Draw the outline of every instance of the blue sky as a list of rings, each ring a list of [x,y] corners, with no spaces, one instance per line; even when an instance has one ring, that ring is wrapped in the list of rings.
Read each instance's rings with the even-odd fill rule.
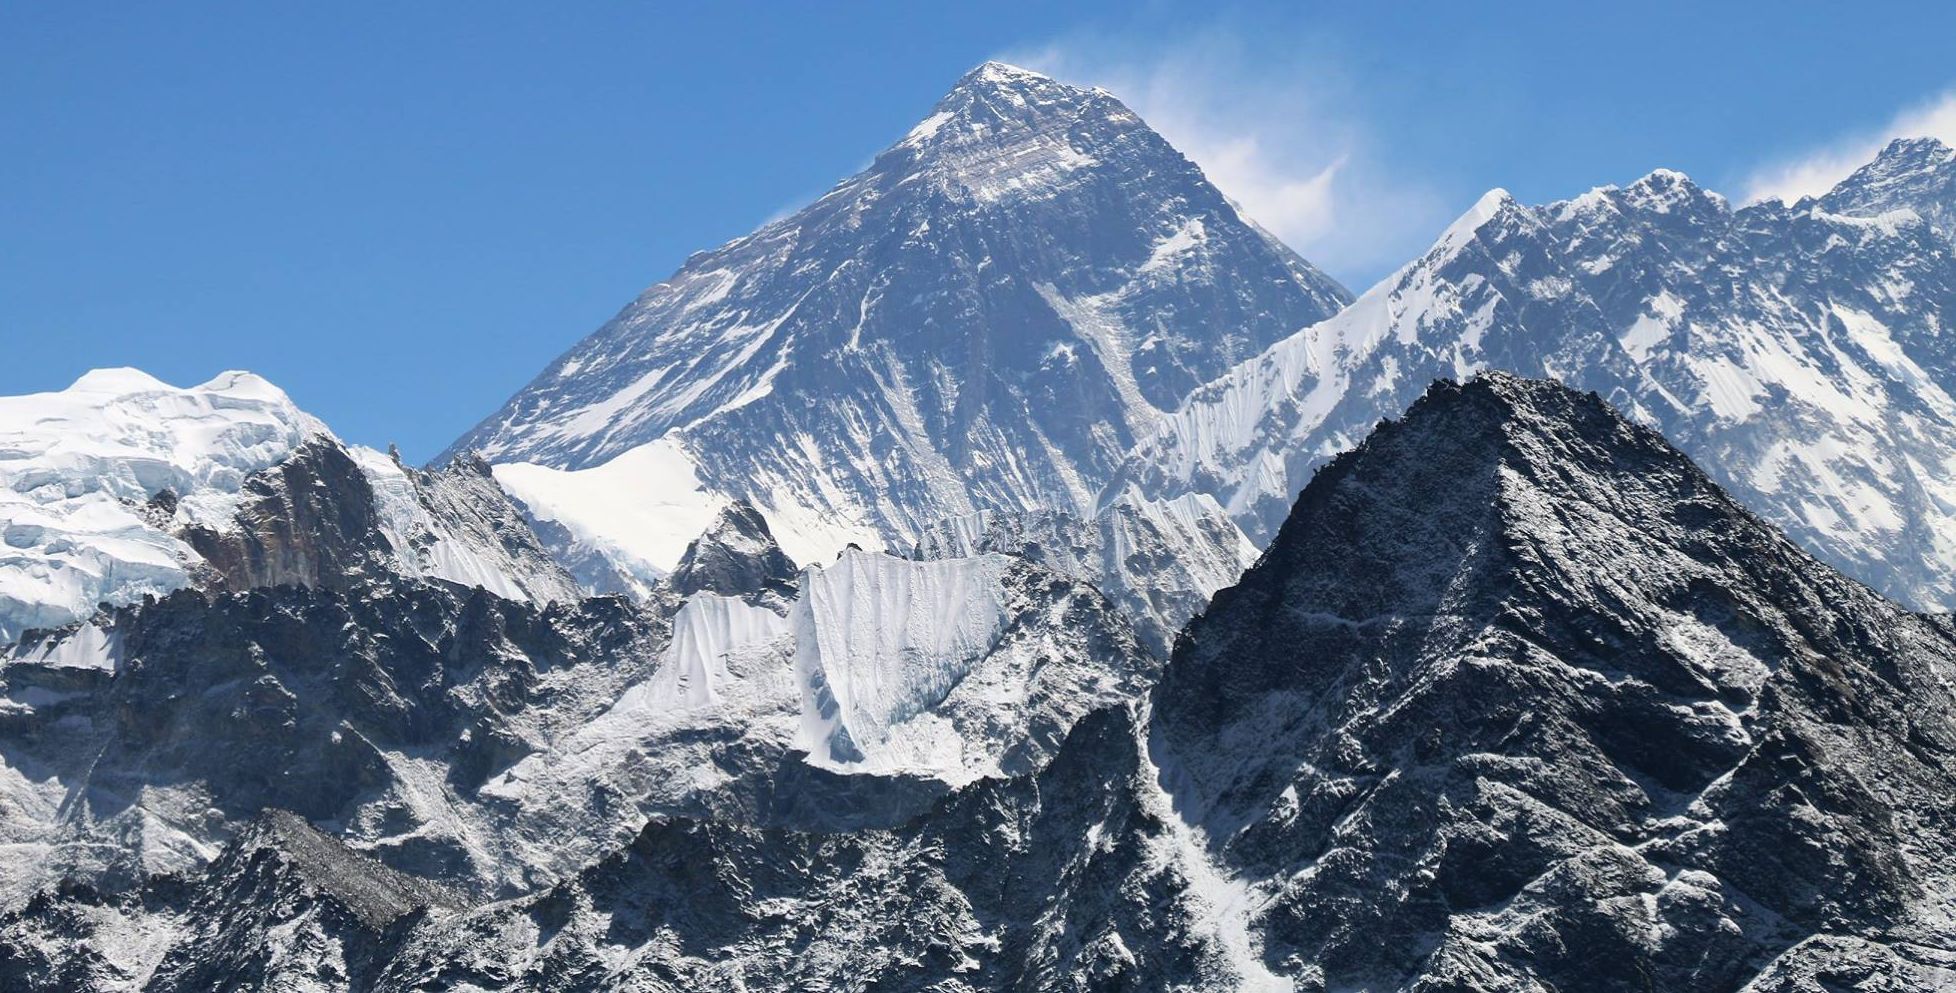
[[[1956,134],[1955,4],[1424,4],[715,4],[212,4],[5,4],[0,20],[0,394],[59,388],[93,365],[134,365],[184,385],[233,367],[264,373],[347,438],[428,458],[689,253],[711,247],[817,195],[906,131],[971,64],[996,56],[1115,90],[1294,246],[1358,290],[1424,247],[1449,219],[1494,185],[1539,202],[1671,166],[1735,198],[1820,184],[1898,130]]]

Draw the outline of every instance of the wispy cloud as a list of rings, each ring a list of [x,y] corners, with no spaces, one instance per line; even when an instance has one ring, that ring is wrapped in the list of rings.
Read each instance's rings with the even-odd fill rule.
[[[1444,200],[1418,179],[1396,174],[1374,157],[1367,123],[1346,112],[1346,81],[1320,57],[1250,57],[1240,36],[1218,30],[1161,47],[1095,39],[1070,39],[1000,57],[1077,84],[1100,85],[1113,92],[1195,163],[1251,217],[1314,262],[1361,290],[1372,280],[1421,251],[1450,218]]]
[[[1745,182],[1742,198],[1746,203],[1775,197],[1790,203],[1803,196],[1823,194],[1874,157],[1891,139],[1905,137],[1934,137],[1948,143],[1956,143],[1956,90],[1950,90],[1931,100],[1901,112],[1881,128],[1848,135],[1787,160],[1771,164],[1753,172]]]

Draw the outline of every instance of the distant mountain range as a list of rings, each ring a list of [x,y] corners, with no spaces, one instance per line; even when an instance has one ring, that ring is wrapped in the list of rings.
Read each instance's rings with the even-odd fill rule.
[[[690,261],[553,364],[427,470],[342,441],[262,378],[233,372],[185,390],[132,370],[97,370],[64,391],[0,399],[0,990],[1130,990],[1931,990],[1956,984],[1956,623],[1956,557],[1956,350],[1943,342],[1956,294],[1956,152],[1930,139],[1899,141],[1823,198],[1735,207],[1672,171],[1539,207],[1490,192],[1416,260],[1356,299],[1256,225],[1115,97],[994,62],[969,72],[914,130],[806,209]]]
[[[1134,450],[1117,493],[1128,498],[1210,494],[1254,537],[1268,539],[1315,470],[1411,402],[1432,381],[1497,369],[1559,380],[1600,394],[1634,418],[1660,430],[1746,503],[1822,558],[1890,596],[1924,609],[1956,608],[1956,352],[1943,330],[1956,320],[1956,247],[1949,226],[1956,153],[1931,140],[1897,142],[1827,196],[1789,206],[1770,201],[1737,209],[1675,172],[1659,171],[1623,189],[1603,187],[1572,200],[1530,208],[1495,190],[1451,226],[1432,249],[1328,321],[1300,331],[1203,387]]]

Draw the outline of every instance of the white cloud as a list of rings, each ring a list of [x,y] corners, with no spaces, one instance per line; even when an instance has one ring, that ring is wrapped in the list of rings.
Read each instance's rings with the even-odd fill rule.
[[[1746,180],[1742,197],[1746,203],[1775,197],[1791,204],[1803,196],[1822,195],[1861,166],[1872,160],[1891,139],[1907,137],[1933,137],[1956,145],[1956,89],[1897,115],[1883,128],[1847,136],[1786,161],[1772,164],[1753,172]]]
[[[1362,291],[1367,283],[1422,251],[1451,217],[1443,199],[1422,182],[1393,174],[1373,157],[1366,124],[1346,111],[1345,82],[1323,58],[1249,56],[1240,38],[1218,30],[1165,46],[1135,45],[1090,38],[1064,40],[1039,49],[1005,54],[1002,58],[1076,84],[1101,86],[1111,91],[1195,163],[1254,220],[1315,263]]]

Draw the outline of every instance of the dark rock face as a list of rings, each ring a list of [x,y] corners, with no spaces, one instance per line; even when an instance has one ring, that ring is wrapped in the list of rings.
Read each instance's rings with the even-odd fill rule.
[[[595,599],[576,606],[530,607],[472,589],[391,580],[338,589],[286,586],[217,596],[187,590],[119,615],[112,624],[119,659],[113,670],[8,664],[1,684],[11,700],[0,748],[9,764],[61,782],[68,799],[49,825],[8,825],[15,843],[47,846],[47,864],[12,868],[127,887],[150,871],[199,865],[200,855],[263,810],[279,807],[336,827],[397,866],[475,886],[506,885],[507,840],[484,827],[477,791],[486,777],[545,744],[557,728],[589,717],[649,670],[666,636],[662,621],[619,599]],[[67,692],[48,693],[49,681],[66,675]]]
[[[674,593],[684,597],[704,591],[735,597],[773,596],[791,598],[799,570],[775,541],[764,517],[751,505],[739,500],[727,507],[698,539],[690,544],[666,583]]]
[[[908,136],[796,215],[696,257],[566,354],[450,450],[479,449],[489,460],[585,469],[660,438],[676,439],[708,488],[770,511],[782,501],[907,542],[923,524],[981,509],[1085,508],[1134,436],[1192,389],[1279,338],[1334,312],[1350,298],[1343,289],[1242,216],[1199,170],[1113,97],[994,62],[969,73]]]
[[[82,886],[44,894],[19,911],[0,918],[0,985],[21,993],[94,989],[127,982],[152,991],[279,989],[368,990],[396,951],[401,936],[431,908],[460,908],[456,895],[426,881],[392,871],[287,812],[271,810],[248,825],[204,871],[187,875],[153,877],[134,891],[111,895]],[[168,929],[175,940],[151,970],[140,956],[141,942],[129,943],[131,925]],[[80,956],[69,951],[77,945],[91,950]]]
[[[244,502],[236,516],[236,527],[221,530],[197,525],[186,529],[183,537],[216,573],[206,585],[219,589],[238,590],[289,584],[341,588],[387,573],[392,549],[382,531],[374,492],[365,474],[341,446],[327,438],[314,438],[277,466],[249,477],[243,486]]]
[[[1264,960],[1315,989],[1367,982],[1393,988],[1735,989],[1767,970],[1787,989],[1829,941],[1860,945],[1877,960],[1920,957],[1907,944],[1947,947],[1954,822],[1943,798],[1956,783],[1956,700],[1950,699],[1956,644],[1945,621],[1911,615],[1813,561],[1732,501],[1657,435],[1627,423],[1598,400],[1549,385],[1496,376],[1436,387],[1407,414],[1319,472],[1263,560],[1190,628],[1155,692],[1154,727],[1169,783],[1227,870],[1260,881]]]
[[[318,435],[282,462],[245,479],[243,500],[232,520],[219,527],[189,524],[180,535],[204,561],[199,586],[232,591],[288,585],[344,589],[383,576],[425,577],[482,587],[503,596],[538,603],[575,601],[583,596],[575,580],[558,565],[480,459],[462,457],[435,471],[419,471],[394,462],[385,476],[372,474],[332,437]],[[158,508],[175,498],[165,493],[151,503]],[[376,488],[377,479],[393,487],[386,492]]]
[[[825,835],[760,830],[713,822],[655,821],[629,846],[584,874],[532,899],[433,921],[419,928],[379,988],[430,991],[459,983],[494,990],[746,988],[1158,989],[1226,980],[1216,949],[1198,937],[1202,908],[1183,891],[1177,868],[1157,860],[1169,829],[1149,800],[1152,788],[1129,713],[1116,710],[1098,713],[1072,729],[1054,762],[1036,776],[973,785],[900,829]],[[604,945],[659,951],[608,964]],[[465,947],[484,952],[465,961],[456,953]]]

